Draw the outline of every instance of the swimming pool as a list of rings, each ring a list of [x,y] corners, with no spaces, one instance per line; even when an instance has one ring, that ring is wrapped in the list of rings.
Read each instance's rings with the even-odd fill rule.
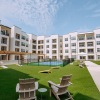
[[[47,61],[49,62],[32,62],[29,64],[38,65],[43,65],[52,66],[50,65],[55,66],[59,66],[57,65],[62,66],[63,64],[63,62],[61,61],[49,61],[51,62]]]

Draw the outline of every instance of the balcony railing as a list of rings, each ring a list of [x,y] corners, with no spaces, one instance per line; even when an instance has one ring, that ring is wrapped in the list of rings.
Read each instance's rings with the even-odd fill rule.
[[[4,31],[1,31],[1,33],[2,35],[9,36],[9,33]]]

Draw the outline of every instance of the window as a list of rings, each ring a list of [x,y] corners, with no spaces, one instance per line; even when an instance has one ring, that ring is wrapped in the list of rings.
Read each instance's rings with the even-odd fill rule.
[[[19,56],[15,56],[15,60],[19,60]]]
[[[52,39],[52,43],[56,43],[58,41],[56,39]]]
[[[62,42],[62,39],[60,39],[60,42]]]
[[[100,45],[100,41],[97,41],[97,45]]]
[[[87,46],[93,46],[93,42],[87,42]]]
[[[25,52],[25,49],[21,49],[21,52]]]
[[[94,53],[94,49],[88,49],[88,53]]]
[[[80,49],[79,52],[82,53],[80,52],[85,52],[85,49]]]
[[[23,36],[21,37],[24,41],[26,38],[26,37],[22,35]]]
[[[32,49],[36,49],[36,45],[34,45],[33,44]]]
[[[76,46],[76,43],[71,43],[71,46]]]
[[[68,49],[67,50],[66,48],[65,53],[68,53]]]
[[[84,40],[86,38],[84,37],[79,37],[78,40]]]
[[[1,42],[1,43],[6,44],[7,44],[7,38],[2,37]]]
[[[49,50],[46,50],[46,53],[49,53]]]
[[[79,47],[85,47],[85,43],[83,42],[81,43],[79,43]]]
[[[60,44],[60,48],[62,48],[62,44]]]
[[[92,56],[88,56],[88,59],[94,59],[94,56],[90,55]]]
[[[19,48],[15,48],[15,51],[18,52],[19,52]]]
[[[71,40],[76,40],[76,37],[71,37]]]
[[[62,53],[62,50],[60,50],[60,53]]]
[[[76,53],[76,49],[72,49],[72,51],[71,49],[72,53]]]
[[[69,56],[65,56],[65,59],[69,58]]]
[[[65,47],[68,47],[68,44],[65,44]]]
[[[23,42],[21,42],[21,46],[25,46],[25,43]]]
[[[56,45],[52,45],[53,50],[54,48],[58,48],[57,47]]]
[[[65,38],[65,41],[68,41],[68,38]]]
[[[38,44],[43,44],[44,42],[44,40],[40,40],[39,39]]]
[[[36,44],[36,39],[35,41],[33,38],[32,43]]]
[[[15,41],[15,46],[20,46],[20,42],[19,41]]]
[[[100,55],[97,55],[97,59],[100,59]]]
[[[46,40],[47,43],[49,43],[49,40]]]
[[[80,56],[80,59],[85,59],[87,57],[83,56]]]
[[[5,46],[1,46],[1,51],[6,51],[7,49],[7,47]]]
[[[49,48],[49,45],[46,45],[46,48]]]
[[[56,50],[52,50],[52,53],[55,54],[56,54]]]
[[[72,58],[76,59],[76,55],[72,55]]]
[[[100,52],[100,48],[97,48],[97,52]]]
[[[38,46],[38,49],[43,49],[43,48],[42,44],[41,46]]]
[[[87,36],[87,40],[90,40],[95,38],[92,36]]]
[[[100,34],[96,34],[96,38],[100,38]]]

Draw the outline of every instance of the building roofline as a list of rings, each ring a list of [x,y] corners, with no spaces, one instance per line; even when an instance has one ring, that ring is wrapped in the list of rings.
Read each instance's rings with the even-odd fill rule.
[[[0,26],[3,26],[7,28],[12,29],[10,27],[0,24]]]

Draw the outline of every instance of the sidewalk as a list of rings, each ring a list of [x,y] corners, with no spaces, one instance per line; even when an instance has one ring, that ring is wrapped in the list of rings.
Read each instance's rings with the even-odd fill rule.
[[[98,65],[90,61],[85,61],[85,65],[87,66],[88,70],[90,73],[99,91],[100,93],[100,65]]]

